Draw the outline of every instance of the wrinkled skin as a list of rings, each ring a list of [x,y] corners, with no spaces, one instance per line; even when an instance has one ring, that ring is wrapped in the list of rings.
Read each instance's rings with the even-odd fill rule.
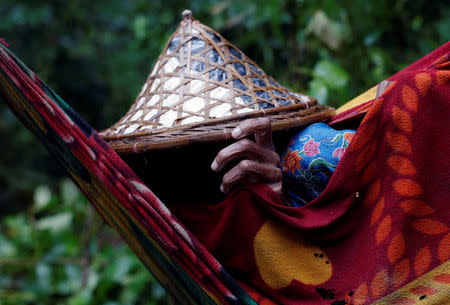
[[[282,197],[282,172],[280,168],[280,158],[275,149],[272,139],[272,133],[270,120],[266,118],[258,118],[256,119],[248,119],[239,124],[232,132],[232,137],[237,141],[221,150],[217,155],[211,165],[211,169],[216,172],[224,170],[225,174],[224,173],[220,189],[225,195],[238,185],[242,185],[260,183],[265,183],[274,191]],[[253,136],[254,140],[249,139]]]

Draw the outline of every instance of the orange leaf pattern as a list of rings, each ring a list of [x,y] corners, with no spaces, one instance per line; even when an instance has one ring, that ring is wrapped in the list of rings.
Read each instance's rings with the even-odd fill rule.
[[[370,159],[371,160],[372,159],[374,155],[376,150],[376,146],[372,143],[370,145],[369,143],[365,149],[360,153],[357,159],[355,167],[356,171],[359,172],[364,168],[366,167]]]
[[[434,212],[434,210],[424,202],[420,200],[405,200],[400,203],[400,207],[406,212],[411,214],[415,216],[425,216],[430,214]]]
[[[430,287],[424,286],[417,286],[412,288],[411,287],[410,291],[415,294],[420,296],[423,295],[428,295],[426,296],[432,295],[437,293],[437,290]]]
[[[436,76],[438,84],[440,84],[440,85],[444,84],[450,80],[450,71],[437,71]]]
[[[434,235],[440,234],[444,233],[448,231],[448,226],[443,223],[433,219],[424,218],[422,219],[416,220],[413,224],[413,225],[416,230],[425,234]]]
[[[368,294],[368,287],[366,283],[367,282],[364,282],[358,287],[354,293],[352,300],[353,304],[356,305],[361,305],[365,304]]]
[[[442,263],[450,259],[450,233],[447,234],[447,235],[443,237],[439,245],[438,250],[438,258],[441,263]]]
[[[401,232],[399,233],[393,237],[388,247],[388,258],[391,264],[392,264],[399,260],[402,255],[404,254],[406,246],[404,237],[402,233]]]
[[[429,266],[431,261],[431,254],[430,250],[428,246],[425,247],[419,251],[415,258],[414,264],[414,268],[416,272],[417,275],[420,276],[425,273]]]
[[[385,201],[384,198],[381,198],[377,203],[373,210],[371,219],[370,224],[372,225],[376,223],[376,222],[382,214],[385,205]]]
[[[410,271],[410,259],[406,258],[396,265],[393,271],[393,273],[392,278],[394,287],[397,288],[401,286],[407,279],[409,275]]]
[[[386,291],[388,287],[388,283],[389,279],[388,277],[388,273],[386,269],[384,269],[376,274],[372,281],[370,285],[371,294],[373,299],[379,298]]]
[[[406,107],[407,106],[411,111],[416,112],[417,112],[418,108],[418,99],[414,89],[407,85],[404,85],[402,89],[402,100]]]
[[[376,233],[376,243],[377,245],[384,241],[386,239],[390,232],[392,223],[391,216],[386,216],[381,222],[378,227]]]
[[[407,138],[402,134],[394,132],[387,132],[386,134],[386,138],[387,142],[394,151],[401,152],[407,154],[411,154],[412,150],[411,146]]]
[[[423,96],[427,95],[428,91],[430,87],[431,81],[431,77],[429,74],[425,73],[418,73],[415,77],[416,85],[419,90]]]
[[[432,278],[437,282],[444,283],[446,284],[450,284],[450,274],[448,273],[443,273],[445,274],[441,274],[437,275],[434,277]]]
[[[393,106],[392,113],[393,120],[395,125],[404,132],[407,133],[411,133],[413,126],[410,115],[405,111],[399,108],[400,107]]]
[[[414,166],[409,159],[406,158],[401,156],[395,155],[388,158],[387,162],[391,169],[401,175],[412,175],[416,174],[416,170]]]
[[[420,185],[414,181],[407,179],[399,179],[393,183],[394,190],[399,194],[403,196],[416,196],[422,194],[422,189]]]
[[[367,192],[367,194],[364,202],[365,202],[366,205],[370,205],[374,203],[378,196],[379,196],[381,187],[381,181],[379,180],[377,180],[370,186]]]

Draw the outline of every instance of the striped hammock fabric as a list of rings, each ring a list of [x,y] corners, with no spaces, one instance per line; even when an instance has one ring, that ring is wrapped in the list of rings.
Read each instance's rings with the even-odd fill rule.
[[[0,93],[10,108],[20,119],[42,142],[67,171],[69,175],[108,224],[118,231],[134,252],[167,291],[176,299],[178,304],[257,304],[226,271],[202,244],[186,229],[116,153],[110,148],[106,142],[57,95],[49,88],[8,49],[7,45],[0,40]]]

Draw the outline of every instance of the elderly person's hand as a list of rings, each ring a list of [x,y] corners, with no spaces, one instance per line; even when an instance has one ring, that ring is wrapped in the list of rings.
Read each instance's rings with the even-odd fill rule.
[[[212,170],[217,172],[229,165],[237,164],[224,174],[220,190],[226,194],[235,186],[239,184],[241,185],[259,183],[265,183],[281,196],[282,194],[282,173],[280,167],[280,157],[276,152],[272,140],[272,133],[270,120],[266,118],[259,118],[245,120],[234,129],[231,136],[238,141],[228,146],[220,151],[215,158],[211,166]],[[255,142],[247,138],[253,135]]]

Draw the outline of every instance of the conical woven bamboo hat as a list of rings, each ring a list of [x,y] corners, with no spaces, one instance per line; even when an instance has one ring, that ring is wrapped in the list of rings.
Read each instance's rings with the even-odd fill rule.
[[[333,114],[333,108],[319,105],[315,99],[305,95],[293,92],[279,84],[239,50],[215,31],[193,19],[190,11],[183,11],[184,18],[169,40],[154,66],[140,93],[126,115],[111,127],[101,132],[102,137],[119,153],[137,153],[151,150],[177,147],[197,142],[222,141],[231,138],[231,132],[244,118],[263,116],[269,116],[274,130],[284,129],[324,120]]]

